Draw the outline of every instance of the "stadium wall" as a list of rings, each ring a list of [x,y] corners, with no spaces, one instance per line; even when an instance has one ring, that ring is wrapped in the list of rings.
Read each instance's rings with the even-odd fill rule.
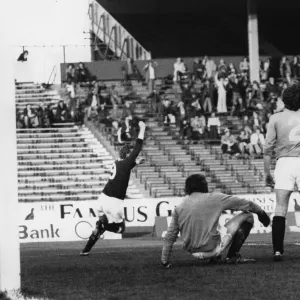
[[[19,238],[21,243],[35,242],[68,241],[80,241],[88,238],[97,219],[97,201],[89,201],[40,202],[36,203],[19,203],[20,207],[19,226]],[[168,224],[172,211],[183,199],[179,197],[174,197],[170,198],[158,198],[140,199],[124,200],[124,213],[127,229],[124,237],[132,236],[136,233],[136,236],[151,234],[155,237],[161,238],[167,229]],[[294,193],[291,198],[288,211],[287,222],[287,232],[300,233],[300,211],[295,211],[294,201],[300,202],[300,194]],[[262,195],[247,195],[241,196],[258,204],[272,216],[275,208],[275,194],[264,194]],[[254,235],[258,235],[270,233],[271,227],[265,228],[260,224],[255,215],[255,225],[251,232]],[[107,232],[103,235],[105,239],[122,239],[121,235]],[[220,223],[224,223],[234,215],[230,213],[222,215]]]

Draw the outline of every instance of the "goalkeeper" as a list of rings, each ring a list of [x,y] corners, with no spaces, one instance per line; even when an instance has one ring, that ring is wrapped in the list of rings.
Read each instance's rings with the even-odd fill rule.
[[[173,246],[180,231],[183,242],[183,249],[190,253],[194,257],[198,259],[209,259],[213,261],[221,260],[222,254],[228,249],[227,255],[225,259],[225,263],[231,264],[255,262],[255,259],[242,258],[239,252],[250,232],[254,223],[254,219],[252,213],[256,213],[260,222],[266,227],[270,225],[270,219],[266,212],[253,202],[233,196],[226,195],[221,193],[209,193],[207,182],[205,176],[199,174],[195,174],[188,177],[185,184],[185,191],[187,196],[174,210],[172,214],[172,219],[165,238],[161,258],[161,265],[166,268],[170,267],[170,258]],[[221,215],[226,210],[234,210],[243,212],[234,217],[226,223],[223,232],[219,231],[219,219]]]

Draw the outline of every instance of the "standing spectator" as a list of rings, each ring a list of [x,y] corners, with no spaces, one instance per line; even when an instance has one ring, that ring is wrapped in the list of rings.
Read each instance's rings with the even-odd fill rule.
[[[209,81],[210,80],[206,80],[204,84],[201,89],[201,105],[204,112],[207,112],[211,113],[213,108],[212,103],[213,92],[213,88]]]
[[[252,134],[250,138],[249,151],[250,155],[253,155],[254,153],[254,152],[259,155],[261,155],[263,152],[263,147],[265,143],[265,139],[259,128],[254,128],[255,132],[253,133]]]
[[[143,78],[138,68],[134,62],[135,61],[131,58],[128,58],[126,63],[122,66],[123,77],[125,82],[129,81],[130,80],[134,80],[134,79],[140,82],[144,79]]]
[[[180,101],[177,105],[178,112],[177,114],[179,118],[177,118],[177,121],[180,125],[181,123],[186,117],[186,113],[184,103],[181,99]]]
[[[225,129],[224,134],[221,138],[221,149],[223,154],[238,155],[240,152],[237,141],[234,135],[231,134],[229,129]]]
[[[149,95],[152,95],[153,91],[155,88],[156,70],[157,64],[154,63],[150,60],[144,67],[145,74],[145,78],[146,82],[148,85],[148,89]]]
[[[169,117],[168,117],[171,112],[171,100],[170,102],[169,98],[165,97],[163,101],[162,102],[163,110],[164,124],[166,124],[170,122]]]
[[[74,66],[74,64],[69,64],[66,71],[66,81],[69,85],[70,84],[74,82],[76,82],[76,70]]]
[[[77,78],[77,82],[79,82],[84,83],[89,81],[90,79],[90,74],[88,70],[85,66],[83,62],[80,62],[77,69],[76,74]]]
[[[261,79],[263,82],[267,81],[269,77],[270,67],[270,60],[268,57],[267,60],[263,62],[262,63],[261,75]]]
[[[265,94],[266,94],[266,98],[268,98],[271,93],[276,94],[278,93],[278,88],[276,84],[275,86],[275,82],[273,77],[270,77],[266,85]]]
[[[209,138],[214,140],[219,139],[220,131],[220,127],[221,125],[219,117],[216,116],[214,111],[213,111],[208,119],[207,125],[208,135]]]
[[[187,74],[188,71],[186,66],[182,59],[181,58],[177,58],[177,60],[174,64],[174,68],[173,81],[176,82],[180,82],[182,81],[182,77]]]
[[[56,111],[56,121],[60,123],[61,122],[66,122],[68,119],[68,110],[67,105],[63,102],[65,101],[60,100],[58,103]]]
[[[293,78],[297,78],[300,77],[300,62],[298,56],[294,56],[293,61],[291,67],[291,73]]]
[[[39,126],[38,118],[34,109],[33,110],[30,104],[27,104],[26,107],[23,112],[24,118],[25,127],[27,128],[31,128],[34,127],[34,128]]]
[[[216,73],[215,78],[215,82],[217,86],[218,92],[218,98],[217,109],[218,113],[225,113],[227,112],[226,93],[226,87],[227,83],[222,76],[219,80],[218,75],[218,73]]]
[[[243,101],[241,95],[241,82],[238,77],[234,77],[236,78],[230,83],[230,86],[232,90],[232,105],[231,114],[232,116],[238,107],[240,111],[244,111],[243,105]]]
[[[229,75],[234,76],[236,76],[236,69],[233,63],[230,63],[229,66],[228,71]]]
[[[133,115],[134,109],[134,108],[131,101],[125,101],[125,106],[123,108],[122,119],[124,119]]]
[[[205,59],[204,57],[206,70],[207,79],[209,79],[213,78],[217,69],[215,62],[210,58],[206,56]]]
[[[204,76],[205,68],[205,67],[202,62],[199,58],[196,58],[193,63],[193,79],[195,80],[199,79],[197,80],[202,80],[203,76]]]
[[[202,109],[200,103],[200,99],[195,95],[197,94],[193,93],[192,96],[190,108],[191,108],[190,114],[190,118],[191,117],[199,116],[201,112]]]
[[[220,59],[220,61],[219,65],[217,69],[217,71],[220,77],[227,77],[228,73],[228,68],[224,60],[225,59]]]
[[[287,73],[291,74],[291,68],[289,60],[287,57],[283,56],[281,61],[280,64],[280,72],[281,78],[286,78]]]
[[[249,63],[248,58],[245,57],[240,63],[239,66],[239,70],[240,68],[241,73],[245,73],[248,74],[249,72]]]
[[[258,82],[256,81],[254,81],[250,93],[250,99],[249,99],[247,107],[252,110],[262,109],[263,100],[264,100],[262,91]]]

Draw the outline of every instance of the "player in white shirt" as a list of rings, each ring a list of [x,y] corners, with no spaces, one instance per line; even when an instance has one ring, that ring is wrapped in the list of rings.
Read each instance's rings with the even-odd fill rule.
[[[272,229],[272,233],[274,256],[274,261],[281,261],[284,250],[284,240],[286,221],[286,217],[290,195],[294,189],[295,184],[300,191],[300,86],[292,85],[284,91],[282,99],[285,106],[284,111],[274,114],[270,119],[267,130],[266,140],[264,148],[264,160],[266,183],[269,186],[274,186],[274,182],[270,172],[271,157],[275,149],[277,162],[274,174],[275,184],[276,202],[275,215],[273,219]]]

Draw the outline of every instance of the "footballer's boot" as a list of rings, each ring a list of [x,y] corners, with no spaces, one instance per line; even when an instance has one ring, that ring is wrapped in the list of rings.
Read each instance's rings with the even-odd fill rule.
[[[92,248],[96,243],[100,237],[105,231],[105,224],[100,218],[99,221],[96,222],[96,226],[94,231],[92,233],[84,249],[81,251],[80,256],[88,256]]]
[[[274,254],[273,259],[275,262],[279,262],[283,261],[283,255],[278,251],[277,250]]]
[[[255,263],[256,261],[255,259],[249,258],[242,258],[240,254],[239,253],[235,253],[237,254],[230,258],[227,257],[225,260],[225,264],[242,264]]]

